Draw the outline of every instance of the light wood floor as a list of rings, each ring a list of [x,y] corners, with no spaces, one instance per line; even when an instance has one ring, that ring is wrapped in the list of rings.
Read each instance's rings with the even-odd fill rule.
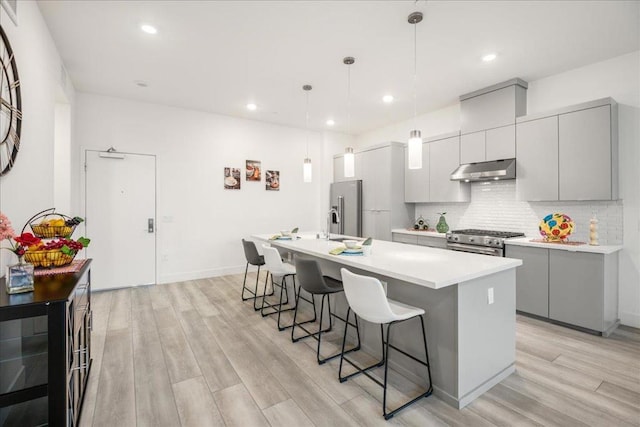
[[[432,396],[401,412],[387,423],[381,416],[382,389],[367,378],[356,378],[340,385],[337,379],[337,364],[333,362],[320,366],[315,362],[315,342],[308,339],[294,344],[290,340],[290,331],[278,332],[273,317],[263,319],[248,303],[240,300],[241,275],[93,294],[94,328],[92,338],[93,365],[81,419],[82,426],[296,426],[406,425],[421,426],[484,426],[547,425],[640,426],[640,332],[622,326],[610,338],[605,339],[519,316],[517,326],[517,371],[460,412]],[[389,405],[394,405],[407,395],[417,394],[420,388],[397,375],[392,375]],[[329,335],[335,344],[339,341],[339,333]],[[337,348],[329,343],[327,352]]]

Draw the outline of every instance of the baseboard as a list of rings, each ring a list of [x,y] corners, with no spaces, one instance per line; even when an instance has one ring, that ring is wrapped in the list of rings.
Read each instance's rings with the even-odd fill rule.
[[[158,280],[158,284],[170,283],[202,279],[206,278],[223,276],[227,275],[244,273],[245,265],[238,266],[228,267],[213,269],[177,273],[160,276]]]
[[[624,325],[640,329],[640,314],[628,312],[620,312],[619,314],[620,318],[620,322],[623,326]]]

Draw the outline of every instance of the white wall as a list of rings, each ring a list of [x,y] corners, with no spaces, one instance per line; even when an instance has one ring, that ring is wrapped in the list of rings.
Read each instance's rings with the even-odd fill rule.
[[[4,10],[0,7],[0,21],[14,52],[21,84],[23,115],[21,145],[14,167],[8,174],[0,178],[0,210],[8,216],[18,233],[29,218],[39,211],[53,206],[54,198],[53,160],[54,156],[54,120],[57,91],[63,90],[67,99],[72,103],[74,96],[73,86],[68,79],[61,80],[61,61],[54,43],[39,10],[36,2],[18,2],[18,26],[13,23]],[[2,266],[15,261],[15,257],[7,251],[0,251],[2,258]]]
[[[640,71],[640,51],[530,82],[527,97],[528,113],[534,113],[610,96],[619,103],[619,159],[620,201],[604,202],[585,202],[529,203],[516,201],[514,184],[504,182],[486,185],[473,184],[471,203],[447,204],[416,204],[416,215],[422,214],[434,224],[437,219],[437,212],[447,211],[448,224],[454,227],[491,227],[522,231],[534,236],[537,223],[543,214],[553,210],[562,211],[573,216],[577,223],[576,239],[585,240],[589,217],[594,211],[599,217],[602,243],[614,244],[623,242],[624,248],[620,254],[619,303],[619,316],[624,324],[640,327],[640,167]],[[459,130],[460,113],[459,104],[417,117],[419,126],[425,137]],[[413,126],[413,119],[360,134],[357,138],[359,148],[388,140],[405,141],[409,131]]]
[[[106,149],[113,145],[118,151],[157,155],[158,279],[160,283],[185,280],[243,271],[245,262],[240,239],[256,233],[275,233],[283,229],[316,230],[321,214],[321,191],[326,185],[322,163],[324,138],[320,133],[311,131],[309,153],[314,165],[314,179],[312,183],[303,183],[302,166],[306,153],[306,131],[237,118],[83,93],[78,93],[76,100],[76,151],[80,156],[81,148]],[[264,173],[261,183],[241,181],[241,190],[223,190],[223,167],[243,168],[246,159],[261,160],[263,169],[280,170],[281,188],[279,192],[265,191]],[[83,198],[78,190],[77,199]]]

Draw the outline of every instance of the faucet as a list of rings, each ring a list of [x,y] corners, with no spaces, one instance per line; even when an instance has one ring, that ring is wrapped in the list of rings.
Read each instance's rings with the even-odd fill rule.
[[[336,214],[336,223],[340,224],[340,215],[337,209],[335,208],[331,208],[327,216],[327,225],[326,240],[329,241],[330,239],[330,228],[332,216],[332,214]]]

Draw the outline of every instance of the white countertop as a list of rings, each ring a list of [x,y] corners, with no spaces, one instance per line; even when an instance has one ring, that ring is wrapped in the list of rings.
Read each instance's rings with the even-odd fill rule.
[[[573,245],[557,243],[532,242],[532,237],[523,237],[521,238],[511,238],[505,240],[505,244],[508,245],[522,246],[561,250],[573,252],[581,252],[605,254],[612,254],[624,248],[620,245],[612,245],[592,246],[588,244],[578,245]]]
[[[521,260],[480,255],[470,253],[376,240],[373,241],[372,254],[368,256],[331,255],[328,251],[343,245],[339,242],[315,238],[315,233],[301,235],[302,239],[294,240],[268,240],[273,235],[265,234],[251,236],[252,238],[270,243],[275,246],[306,254],[363,270],[434,289],[438,289],[514,268],[522,264]]]
[[[394,233],[413,235],[422,236],[435,237],[442,238],[442,239],[446,238],[446,233],[441,233],[434,231],[421,231],[406,229],[392,229],[391,232]]]

